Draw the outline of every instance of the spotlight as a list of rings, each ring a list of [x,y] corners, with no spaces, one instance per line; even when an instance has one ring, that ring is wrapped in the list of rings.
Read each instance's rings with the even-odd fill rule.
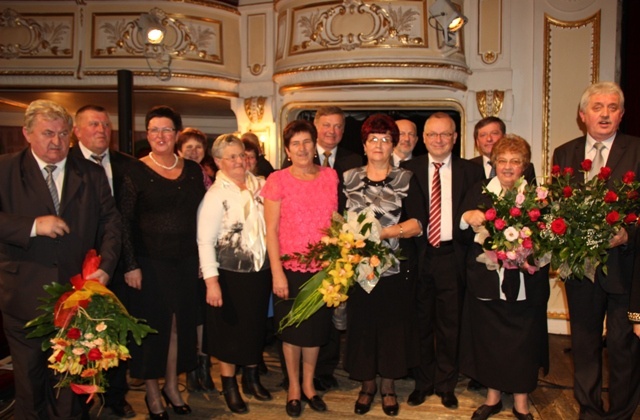
[[[445,38],[449,39],[449,34],[457,31],[461,29],[467,21],[466,16],[460,14],[450,0],[436,0],[436,2],[430,6],[429,11],[430,16],[429,21],[434,18],[440,28],[433,26],[437,29],[442,30],[446,34]]]
[[[142,13],[138,21],[138,25],[142,33],[145,38],[145,42],[156,45],[162,43],[166,31],[161,21],[157,15],[150,13]]]

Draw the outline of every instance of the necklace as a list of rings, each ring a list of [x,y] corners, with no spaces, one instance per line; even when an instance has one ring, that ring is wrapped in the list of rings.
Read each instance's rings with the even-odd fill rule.
[[[387,179],[391,170],[390,166],[387,171],[386,175],[384,179],[380,181],[372,181],[367,174],[367,178],[369,181],[368,185],[371,190],[373,197],[366,197],[370,199],[369,204],[376,208],[381,208],[382,202],[384,200],[383,196],[387,185]],[[379,188],[376,194],[375,189],[376,187]]]
[[[174,153],[173,155],[175,159],[174,163],[170,166],[166,166],[159,163],[153,156],[153,152],[150,152],[148,156],[156,165],[166,170],[173,170],[177,165],[179,161],[179,160],[178,156]]]

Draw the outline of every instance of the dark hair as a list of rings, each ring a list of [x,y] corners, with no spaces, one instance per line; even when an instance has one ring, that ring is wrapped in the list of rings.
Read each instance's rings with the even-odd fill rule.
[[[254,143],[250,140],[244,137],[241,140],[244,145],[245,150],[245,152],[250,151],[255,152],[255,156],[257,159],[260,155],[260,151],[256,144]]]
[[[489,116],[482,119],[475,124],[473,135],[475,141],[478,137],[479,130],[488,125],[492,123],[496,123],[499,125],[503,135],[506,133],[506,126],[504,122],[500,118],[493,116]]]
[[[315,146],[317,139],[317,131],[314,125],[305,120],[294,120],[285,127],[283,131],[283,138],[284,146],[287,150],[289,147],[290,141],[293,136],[299,133],[309,133]]]
[[[374,133],[381,134],[391,133],[390,134],[392,138],[392,143],[395,148],[399,141],[399,130],[394,120],[389,115],[378,113],[370,116],[365,120],[361,128],[361,139],[363,144],[365,144],[369,135]]]
[[[510,153],[519,154],[523,160],[523,168],[529,165],[531,157],[531,148],[527,141],[521,137],[514,134],[507,134],[496,142],[492,149],[491,156],[491,161],[495,162],[498,156],[505,153]]]
[[[180,114],[176,112],[173,108],[165,105],[161,105],[152,108],[146,115],[145,120],[145,129],[148,129],[149,123],[153,118],[169,118],[173,123],[176,131],[182,131],[183,127],[182,124],[182,120]]]
[[[205,151],[205,154],[207,154],[207,139],[205,134],[200,130],[192,127],[188,127],[181,131],[176,142],[176,149],[180,151],[185,143],[189,140],[192,139],[196,140],[201,143]]]

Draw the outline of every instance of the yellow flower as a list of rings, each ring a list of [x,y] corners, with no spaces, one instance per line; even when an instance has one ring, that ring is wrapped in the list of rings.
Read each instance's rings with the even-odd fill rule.
[[[350,278],[354,275],[353,270],[352,264],[348,263],[344,264],[337,261],[334,269],[329,271],[328,274],[333,280],[334,285],[340,284],[346,287]]]
[[[323,301],[330,307],[336,307],[342,302],[346,300],[349,297],[345,294],[340,293],[341,288],[341,284],[332,284],[326,280],[323,280],[322,285],[318,290],[323,296]]]
[[[354,237],[352,233],[347,233],[343,232],[339,234],[339,240],[343,245],[345,247],[349,247],[349,248],[353,247],[354,243]]]

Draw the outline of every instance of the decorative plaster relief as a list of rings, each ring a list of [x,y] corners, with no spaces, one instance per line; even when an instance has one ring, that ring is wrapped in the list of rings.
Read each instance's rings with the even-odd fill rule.
[[[261,96],[259,97],[255,97],[245,98],[244,103],[244,109],[247,116],[250,122],[254,124],[260,123],[264,115],[265,107],[265,103],[267,98]]]
[[[555,8],[561,11],[568,12],[574,12],[582,10],[587,8],[596,3],[596,0],[547,0],[550,5]]]
[[[479,10],[478,29],[478,53],[485,64],[492,64],[496,62],[498,57],[502,52],[502,0],[481,0],[478,6]]]
[[[222,31],[221,22],[217,20],[179,15],[167,15],[162,9],[154,8],[150,12],[159,18],[166,31],[166,35],[162,44],[154,45],[145,43],[144,36],[138,26],[139,15],[125,14],[97,13],[93,15],[92,58],[103,58],[143,56],[151,58],[158,58],[168,54],[173,57],[182,57],[188,60],[219,64],[224,64],[222,58]]]
[[[298,9],[293,11],[291,33],[290,54],[295,54],[307,51],[333,49],[342,49],[347,51],[363,47],[386,47],[397,45],[424,46],[426,37],[424,23],[421,18],[424,14],[424,3],[413,1],[373,4],[367,4],[359,0],[344,0],[341,4],[324,10]]]
[[[247,18],[247,64],[252,75],[256,76],[261,74],[266,64],[266,49],[267,29],[266,14],[260,14],[258,15],[249,15]]]
[[[476,92],[476,103],[481,116],[484,118],[491,116],[497,117],[499,115],[503,105],[505,92],[500,90],[485,90]]]
[[[37,14],[22,15],[8,8],[3,10],[0,16],[0,39],[13,42],[0,42],[0,58],[10,59],[21,58],[49,58],[53,57],[66,58],[73,58],[73,24],[74,18],[73,14]]]

